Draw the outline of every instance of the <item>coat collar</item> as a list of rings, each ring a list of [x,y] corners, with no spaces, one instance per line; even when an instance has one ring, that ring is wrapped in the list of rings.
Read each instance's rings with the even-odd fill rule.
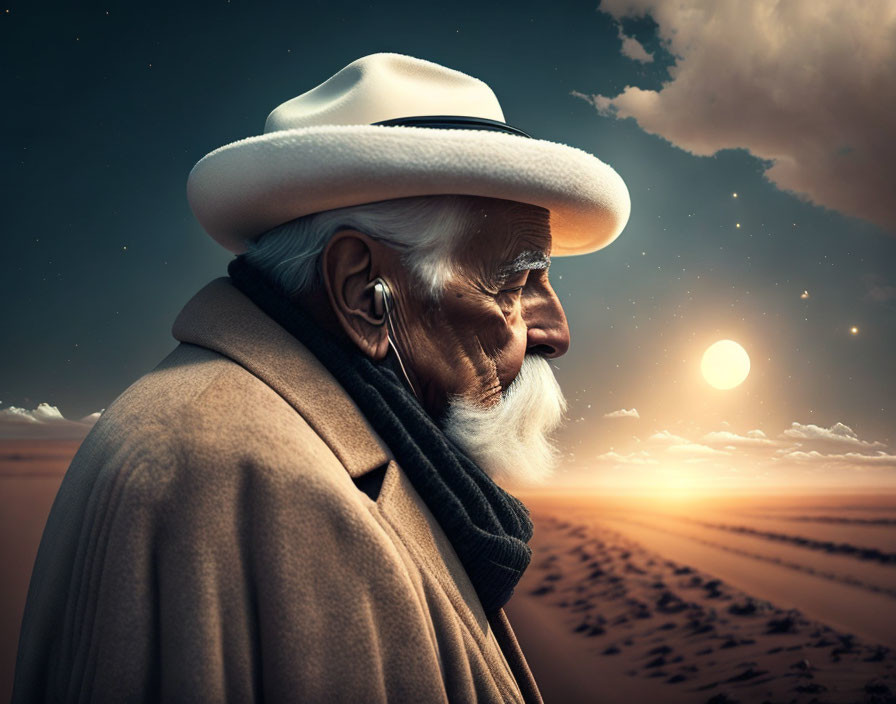
[[[390,452],[365,419],[356,405],[329,372],[307,348],[263,312],[230,282],[228,277],[212,280],[187,303],[173,324],[172,333],[177,340],[211,349],[237,362],[273,389],[301,415],[330,448],[354,479],[392,460]]]

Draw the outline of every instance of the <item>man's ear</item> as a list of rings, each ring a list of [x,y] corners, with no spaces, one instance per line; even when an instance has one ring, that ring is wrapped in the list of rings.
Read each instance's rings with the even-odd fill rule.
[[[372,359],[381,360],[387,355],[388,343],[384,314],[375,309],[374,294],[372,283],[376,276],[375,272],[377,252],[382,245],[363,233],[347,228],[336,233],[327,244],[321,255],[321,268],[324,282],[331,307],[341,327],[350,340]]]

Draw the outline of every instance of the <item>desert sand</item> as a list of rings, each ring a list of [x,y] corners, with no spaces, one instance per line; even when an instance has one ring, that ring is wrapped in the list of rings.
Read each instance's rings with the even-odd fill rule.
[[[16,440],[0,439],[0,562],[4,567],[0,581],[0,701],[9,701],[12,690],[12,683],[19,629],[31,572],[42,532],[54,498],[65,471],[80,444],[80,440]]]
[[[836,497],[784,497],[736,500],[726,505],[713,501],[669,507],[631,497],[617,501],[579,494],[524,497],[536,523],[532,562],[507,610],[547,702],[695,702],[699,703],[766,702],[896,702],[896,576],[892,547],[896,501],[891,497]],[[846,528],[841,535],[829,531],[837,524]]]

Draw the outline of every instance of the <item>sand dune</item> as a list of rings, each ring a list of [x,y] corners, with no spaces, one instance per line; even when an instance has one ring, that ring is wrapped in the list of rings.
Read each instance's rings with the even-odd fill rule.
[[[533,563],[507,610],[548,702],[776,702],[896,702],[896,656],[889,648],[896,645],[896,592],[867,590],[868,585],[835,580],[844,577],[823,564],[834,558],[896,574],[889,562],[869,565],[848,552],[847,556],[807,547],[800,542],[785,545],[816,560],[797,562],[803,573],[774,562],[779,542],[761,535],[742,534],[682,516],[652,514],[651,525],[629,519],[638,506],[588,508],[587,499],[526,499],[536,523]],[[761,549],[749,557],[725,551],[725,539],[749,539]],[[717,540],[712,548],[698,541],[711,535]],[[830,605],[837,602],[852,606],[838,611]],[[701,533],[680,533],[682,524]]]
[[[798,522],[833,523],[840,524],[879,525],[896,526],[896,518],[863,518],[830,516],[779,516],[778,520],[784,520]]]
[[[718,550],[815,576],[824,579],[856,586],[866,590],[896,596],[896,571],[892,563],[876,564],[856,564],[854,556],[845,556],[835,551],[821,551],[823,555],[813,554],[812,548],[797,542],[769,541],[763,536],[758,536],[743,532],[731,531],[725,536],[724,530],[714,526],[701,526],[697,523],[666,517],[642,518],[628,518],[621,516],[607,516],[606,522],[630,534],[653,531],[684,538],[694,543],[704,545]]]
[[[891,518],[843,516],[784,516],[743,514],[738,517],[746,528],[760,532],[765,532],[787,536],[794,536],[821,543],[845,544],[860,549],[868,548],[891,554],[896,553],[896,519]],[[730,515],[725,522],[730,524],[733,519]]]
[[[747,526],[705,522],[690,519],[693,523],[709,528],[728,531],[739,534],[748,535],[774,541],[793,544],[803,548],[822,551],[833,554],[843,554],[863,560],[878,562],[885,564],[896,564],[896,553],[882,551],[876,548],[864,546],[858,546],[848,543],[829,541],[823,541],[799,535],[794,535],[761,530]]]

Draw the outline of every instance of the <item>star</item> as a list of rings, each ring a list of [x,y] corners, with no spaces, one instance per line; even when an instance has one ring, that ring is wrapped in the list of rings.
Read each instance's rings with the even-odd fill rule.
[[[852,326],[850,329],[850,333],[853,335],[857,335],[859,331],[859,328],[856,326]]]
[[[738,194],[735,192],[733,192],[732,195],[733,198],[738,198]]]
[[[736,228],[741,228],[741,224],[740,223],[736,223]]]

